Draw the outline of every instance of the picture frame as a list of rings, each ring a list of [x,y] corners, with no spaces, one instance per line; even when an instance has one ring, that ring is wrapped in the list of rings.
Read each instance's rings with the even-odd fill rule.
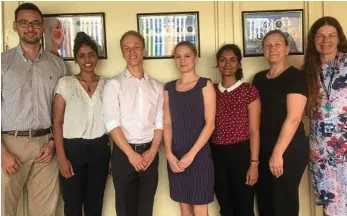
[[[74,56],[73,51],[74,41],[77,33],[83,31],[93,39],[97,45],[98,49],[98,55],[99,59],[107,59],[106,33],[105,24],[105,13],[101,12],[97,13],[75,13],[53,14],[43,14],[44,26],[44,30],[43,45],[44,49],[50,51],[52,43],[51,30],[53,25],[60,21],[65,33],[63,43],[58,51],[61,58],[68,61],[70,60],[74,60]]]
[[[146,54],[144,58],[147,59],[158,59],[173,58],[173,50],[176,45],[181,41],[187,41],[191,42],[196,46],[198,53],[199,58],[201,53],[200,46],[199,19],[199,11],[191,11],[189,12],[181,12],[159,13],[137,13],[137,24],[138,32],[144,37],[145,41]]]
[[[242,22],[243,44],[243,57],[263,56],[262,44],[262,40],[268,31],[275,30],[275,29],[280,30],[286,35],[289,43],[290,49],[289,55],[300,55],[304,54],[304,17],[303,9],[294,9],[290,10],[275,10],[253,11],[242,11]]]

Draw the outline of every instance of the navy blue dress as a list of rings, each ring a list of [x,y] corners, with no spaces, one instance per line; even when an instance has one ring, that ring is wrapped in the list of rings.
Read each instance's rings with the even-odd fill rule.
[[[170,82],[165,85],[165,90],[168,91],[169,97],[169,105],[172,123],[172,152],[179,160],[192,148],[199,136],[205,124],[204,111],[204,103],[202,90],[207,84],[208,79],[200,77],[195,87],[190,90],[183,92],[176,91],[176,80]],[[195,205],[201,205],[211,203],[214,199],[214,170],[210,147],[208,142],[198,153],[190,166],[181,173],[173,173],[168,164],[168,171],[170,187],[170,196],[174,201],[184,203]]]

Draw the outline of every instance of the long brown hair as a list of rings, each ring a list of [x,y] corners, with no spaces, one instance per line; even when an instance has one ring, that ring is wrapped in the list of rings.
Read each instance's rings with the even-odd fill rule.
[[[321,99],[321,95],[319,95],[319,89],[320,87],[318,83],[319,70],[322,65],[319,52],[317,50],[314,42],[315,36],[319,28],[325,25],[329,25],[335,28],[338,34],[339,43],[337,47],[338,51],[343,53],[347,52],[347,46],[346,37],[340,24],[336,19],[332,17],[327,16],[319,19],[312,25],[308,33],[307,38],[307,45],[304,60],[304,64],[302,68],[305,73],[307,80],[309,92],[308,99],[308,107],[311,111]],[[309,115],[312,113],[310,111]]]

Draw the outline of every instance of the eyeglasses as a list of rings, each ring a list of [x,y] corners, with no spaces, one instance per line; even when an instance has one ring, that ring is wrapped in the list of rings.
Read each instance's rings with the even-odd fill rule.
[[[31,25],[34,29],[38,29],[42,27],[42,22],[37,20],[35,20],[31,22],[30,22],[27,20],[18,20],[20,21],[16,21],[22,29],[23,28],[27,28]]]

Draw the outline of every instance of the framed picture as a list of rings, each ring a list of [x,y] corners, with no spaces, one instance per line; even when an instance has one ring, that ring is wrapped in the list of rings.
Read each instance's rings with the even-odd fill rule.
[[[177,43],[184,41],[188,41],[194,44],[198,51],[198,55],[200,58],[200,50],[199,27],[199,12],[175,12],[173,13],[141,13],[137,14],[137,24],[139,33],[143,36],[145,40],[146,54],[145,59],[173,58],[173,54],[172,52]]]
[[[304,53],[304,39],[303,16],[303,9],[296,9],[294,10],[282,10],[260,11],[243,11],[242,14],[243,43],[243,54],[245,57],[254,56],[259,56],[263,55],[262,45],[261,44],[264,37],[269,31],[274,30],[281,30],[286,36],[288,40],[290,48],[290,55],[300,55]]]
[[[105,13],[71,13],[67,14],[43,14],[44,26],[44,39],[43,43],[44,49],[49,50],[51,49],[52,42],[51,33],[51,29],[53,25],[59,24],[61,28],[63,28],[65,33],[63,43],[58,51],[61,57],[65,60],[74,60],[73,50],[74,42],[77,33],[82,31],[89,35],[96,43],[98,47],[98,55],[100,59],[107,59],[106,35],[105,28]]]

